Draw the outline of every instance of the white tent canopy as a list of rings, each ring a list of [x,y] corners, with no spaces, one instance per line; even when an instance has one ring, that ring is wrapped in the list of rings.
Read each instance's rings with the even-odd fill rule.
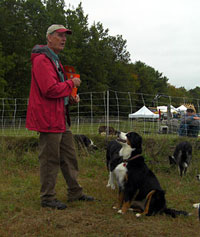
[[[129,113],[129,118],[159,118],[159,115],[157,114],[155,114],[149,110],[146,106],[144,106],[137,111],[137,112],[130,114]]]
[[[184,112],[187,110],[187,107],[183,105],[179,106],[177,109],[176,107],[177,111]]]
[[[167,111],[167,106],[157,106],[157,110],[159,111],[159,110],[164,113],[168,112]],[[173,106],[171,104],[170,108],[172,113],[177,113],[177,109]]]

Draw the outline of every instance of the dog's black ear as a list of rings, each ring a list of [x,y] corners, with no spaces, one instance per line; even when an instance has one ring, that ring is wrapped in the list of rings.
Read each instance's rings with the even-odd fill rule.
[[[133,148],[137,148],[136,149],[138,148],[141,149],[142,147],[142,138],[138,133],[134,132],[129,132],[131,133],[127,133],[126,135],[131,144],[132,149]]]

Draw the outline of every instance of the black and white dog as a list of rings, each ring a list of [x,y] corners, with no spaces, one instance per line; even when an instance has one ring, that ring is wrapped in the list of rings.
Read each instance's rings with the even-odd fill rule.
[[[169,159],[170,165],[177,165],[178,167],[180,176],[182,177],[183,174],[186,174],[187,170],[188,166],[189,167],[192,157],[192,146],[188,141],[184,141],[184,142],[179,143],[176,147],[174,151],[173,156],[169,156]]]
[[[73,135],[76,142],[79,148],[87,148],[91,150],[95,150],[99,149],[97,147],[92,140],[85,135],[81,134],[75,134]]]
[[[196,203],[192,205],[194,206],[192,207],[200,209],[200,203]],[[200,180],[200,175],[199,173],[196,177],[199,182]],[[200,212],[199,214],[199,219],[200,217]]]
[[[113,135],[111,136],[116,135],[117,135],[117,131],[112,127],[102,126],[100,126],[98,130],[99,134],[102,135],[107,135],[105,134],[109,135]]]
[[[167,208],[166,204],[165,193],[163,189],[162,189],[158,180],[154,173],[148,168],[144,161],[144,157],[142,155],[142,137],[138,133],[130,132],[126,134],[122,133],[117,134],[119,138],[115,141],[111,141],[108,145],[107,150],[107,167],[110,173],[109,176],[108,186],[115,188],[114,178],[115,176],[119,190],[118,203],[113,208],[118,210],[118,213],[125,214],[130,207],[135,211],[140,212],[135,215],[138,217],[142,215],[152,216],[158,213],[160,214],[164,213],[174,217],[181,214],[186,215],[187,217],[188,213],[184,211],[179,211],[172,209]]]
[[[109,172],[109,178],[108,182],[107,187],[111,187],[111,189],[115,189],[116,179],[115,168],[125,160],[129,158],[131,154],[134,149],[125,142],[124,142],[126,139],[126,133],[120,132],[119,132],[116,134],[118,138],[115,140],[110,141],[108,144],[106,152],[106,156],[107,168]]]

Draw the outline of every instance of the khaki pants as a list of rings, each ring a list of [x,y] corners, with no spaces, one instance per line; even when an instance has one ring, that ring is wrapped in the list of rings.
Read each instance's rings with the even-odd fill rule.
[[[40,133],[39,140],[39,148],[40,176],[41,188],[40,192],[41,196],[41,200],[51,200],[55,199],[56,191],[55,193],[55,188],[57,176],[60,168],[68,187],[68,199],[71,200],[78,198],[82,196],[82,187],[78,184],[77,180],[78,172],[78,164],[76,156],[75,147],[72,133],[69,128],[63,133]]]

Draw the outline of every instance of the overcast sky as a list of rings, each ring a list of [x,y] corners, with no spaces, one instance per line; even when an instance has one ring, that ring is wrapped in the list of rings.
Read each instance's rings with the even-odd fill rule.
[[[169,79],[169,83],[177,87],[183,86],[188,90],[200,85],[200,0],[115,0],[65,0],[67,6],[70,4],[76,8],[81,1],[84,13],[88,17],[89,25],[95,22],[99,22],[103,24],[104,29],[109,29],[109,35],[113,36],[122,35],[124,40],[127,40],[127,49],[131,56],[131,62],[141,61],[157,70]]]

